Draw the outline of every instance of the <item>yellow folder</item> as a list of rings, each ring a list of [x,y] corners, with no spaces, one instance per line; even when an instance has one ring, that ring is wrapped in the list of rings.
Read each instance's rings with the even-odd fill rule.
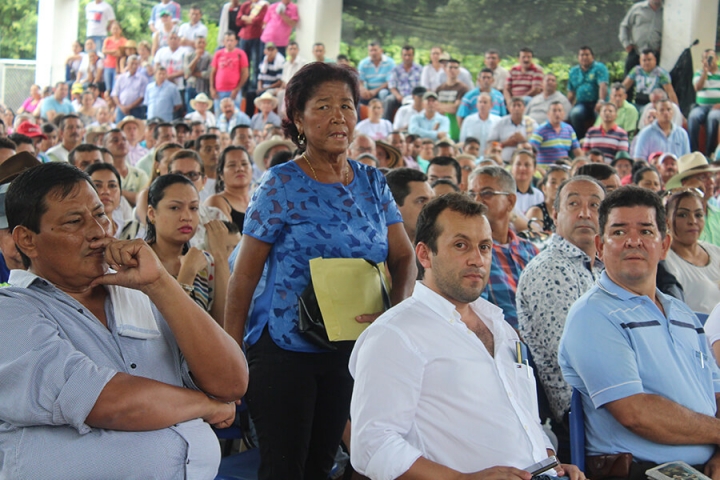
[[[387,282],[384,276],[385,269],[384,262],[378,265],[381,275],[375,267],[363,259],[343,258],[326,259],[322,258],[310,259],[310,271],[314,289],[330,341],[356,340],[369,324],[356,322],[355,317],[362,314],[370,314],[380,312],[384,309],[382,296],[381,281],[387,286]]]

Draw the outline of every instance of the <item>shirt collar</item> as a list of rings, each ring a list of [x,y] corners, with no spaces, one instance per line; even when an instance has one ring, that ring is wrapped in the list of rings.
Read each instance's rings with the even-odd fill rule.
[[[10,271],[8,282],[15,287],[26,288],[30,286],[37,279],[41,278],[35,274],[25,270],[14,269]]]
[[[452,318],[459,321],[461,317],[455,306],[441,295],[423,284],[422,281],[416,281],[415,288],[412,295],[412,298],[428,307],[434,312],[443,318],[448,319]],[[499,307],[480,297],[471,303],[471,307],[482,318],[493,322],[500,321],[504,321],[504,317],[503,310]]]
[[[641,295],[631,292],[617,284],[608,276],[607,271],[603,271],[598,281],[598,285],[602,290],[611,295],[616,297],[621,300],[625,301],[636,298],[646,297],[645,295]],[[660,298],[661,303],[665,304],[665,295],[660,290],[656,288],[656,297]]]

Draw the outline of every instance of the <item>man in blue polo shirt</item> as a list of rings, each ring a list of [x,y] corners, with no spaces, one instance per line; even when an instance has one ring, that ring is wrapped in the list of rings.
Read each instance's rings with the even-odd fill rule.
[[[539,126],[530,137],[529,142],[538,150],[537,159],[537,163],[543,165],[551,164],[564,157],[568,157],[572,153],[574,157],[582,156],[582,151],[575,132],[572,126],[562,121],[565,117],[565,112],[561,101],[555,101],[551,103],[548,112],[548,121]]]
[[[360,61],[358,65],[359,78],[361,82],[360,87],[361,103],[366,104],[373,98],[378,98],[382,100],[391,93],[388,89],[388,78],[396,64],[393,59],[383,54],[382,46],[376,42],[371,42],[368,47],[369,56]]]
[[[599,207],[599,234],[595,239],[599,257],[606,267],[597,284],[575,302],[568,314],[559,349],[559,363],[566,381],[581,392],[586,424],[586,455],[604,456],[622,453],[631,453],[633,461],[628,471],[612,478],[645,479],[645,470],[663,462],[681,460],[700,469],[713,478],[720,478],[720,454],[715,453],[720,442],[720,422],[717,418],[716,399],[720,390],[720,373],[699,320],[685,304],[660,292],[656,287],[657,263],[664,258],[671,244],[662,202],[655,193],[629,185],[610,193]],[[600,478],[603,472],[585,470],[590,478]]]
[[[570,121],[579,139],[584,138],[586,131],[595,121],[598,102],[607,100],[609,74],[605,65],[594,60],[594,54],[590,46],[582,46],[579,50],[578,58],[579,64],[570,68],[568,82],[568,100],[575,105],[570,112]]]

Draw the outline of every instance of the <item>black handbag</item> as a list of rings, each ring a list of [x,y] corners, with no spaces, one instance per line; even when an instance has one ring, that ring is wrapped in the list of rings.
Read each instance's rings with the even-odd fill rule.
[[[326,328],[317,299],[311,278],[309,284],[298,298],[298,329],[308,341],[317,346],[326,349],[334,351],[338,350],[337,342],[330,341],[328,337]],[[380,278],[381,292],[384,310],[388,310],[391,306],[390,297],[381,272],[379,267],[374,261],[364,259],[376,269]]]

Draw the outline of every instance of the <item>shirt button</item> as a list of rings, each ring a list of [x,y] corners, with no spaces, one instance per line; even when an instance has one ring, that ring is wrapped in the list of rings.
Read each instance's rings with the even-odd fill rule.
[[[527,425],[523,425],[524,429],[527,431],[528,430],[528,426]]]
[[[133,370],[134,369],[136,368],[136,364],[135,363],[131,363],[130,366]]]

